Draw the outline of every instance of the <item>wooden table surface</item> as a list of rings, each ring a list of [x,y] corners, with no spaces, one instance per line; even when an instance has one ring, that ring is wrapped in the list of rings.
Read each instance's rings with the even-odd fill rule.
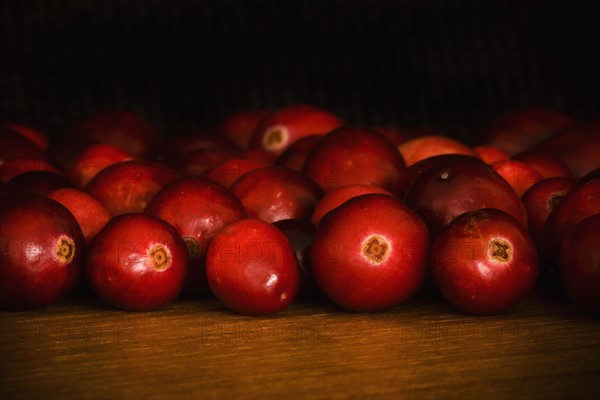
[[[324,301],[298,303],[281,313],[265,317],[246,317],[231,313],[213,299],[180,299],[163,310],[142,313],[124,312],[109,308],[92,296],[69,297],[57,304],[33,312],[1,312],[0,395],[2,399],[35,398],[243,398],[461,398],[492,399],[541,398],[600,399],[600,321],[582,313],[554,290],[538,289],[529,299],[506,314],[492,317],[474,317],[459,313],[436,296],[423,294],[388,312],[369,314],[345,312]]]

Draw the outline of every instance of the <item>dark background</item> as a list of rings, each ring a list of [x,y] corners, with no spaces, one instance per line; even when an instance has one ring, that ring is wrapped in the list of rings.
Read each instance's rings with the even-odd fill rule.
[[[1,8],[0,54],[0,104],[3,120],[17,120],[33,124],[57,136],[78,118],[101,108],[127,108],[139,112],[164,134],[212,122],[235,110],[258,107],[274,108],[293,103],[310,103],[332,110],[351,123],[405,126],[427,124],[460,138],[471,138],[490,118],[502,111],[518,107],[541,106],[564,110],[580,121],[600,117],[598,70],[599,24],[591,2],[526,0],[107,0],[5,0]]]

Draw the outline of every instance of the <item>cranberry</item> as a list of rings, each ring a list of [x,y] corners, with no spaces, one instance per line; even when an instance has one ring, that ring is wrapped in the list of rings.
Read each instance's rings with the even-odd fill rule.
[[[250,140],[250,147],[252,148],[265,150],[276,155],[279,155],[294,142],[300,138],[308,135],[319,134],[325,134],[342,125],[342,122],[340,118],[328,111],[311,105],[293,105],[278,110],[262,119],[258,125]]]
[[[158,140],[158,134],[142,117],[131,111],[123,110],[106,110],[97,112],[82,119],[75,124],[69,133],[68,139],[73,142],[83,143],[85,145],[97,143],[111,144],[120,148],[136,157],[140,157],[149,154],[156,141]]]
[[[196,149],[186,154],[179,162],[175,163],[176,168],[182,176],[199,176],[226,161],[240,158],[240,154],[235,149],[224,147],[215,147],[217,148],[201,149]]]
[[[473,211],[460,215],[433,240],[430,262],[432,276],[436,285],[444,297],[457,308],[463,312],[480,315],[498,314],[506,311],[520,302],[531,292],[536,283],[539,270],[539,261],[535,245],[521,224],[507,213],[494,209],[483,209]]]
[[[174,300],[181,292],[188,269],[188,258],[184,241],[170,224],[156,217],[139,213],[132,213],[115,217],[95,236],[88,249],[85,264],[87,281],[96,294],[109,304],[120,309],[136,311],[153,310],[166,305]]]
[[[80,152],[68,169],[68,175],[71,180],[77,187],[82,188],[97,175],[99,171],[109,166],[119,162],[130,160],[134,157],[117,146],[106,144],[95,144],[87,147]]]
[[[512,159],[495,162],[491,165],[494,170],[506,180],[519,196],[521,196],[532,186],[543,179],[543,176],[537,172],[534,168],[525,162]]]
[[[177,173],[163,164],[147,161],[131,160],[113,164],[103,169],[86,185],[85,190],[100,202],[112,216],[134,212],[142,212],[153,197],[164,185],[179,178]]]
[[[537,244],[541,243],[543,228],[549,215],[559,202],[576,184],[573,179],[557,177],[555,178],[544,179],[535,184],[521,197],[528,214],[528,228],[531,236]]]
[[[286,236],[272,224],[256,219],[244,219],[227,226],[213,239],[208,251],[206,266],[209,285],[216,297],[234,312],[250,315],[260,315],[272,313],[282,310],[292,303],[299,289],[299,271],[294,252]]]
[[[542,177],[546,178],[559,177],[572,178],[573,174],[565,164],[557,157],[547,153],[536,151],[529,151],[524,153],[520,153],[512,158],[515,160],[521,161],[526,163],[539,173]]]
[[[172,165],[177,165],[188,154],[196,150],[220,149],[222,148],[235,149],[235,145],[226,138],[216,132],[215,128],[204,128],[197,130],[188,131],[176,135],[156,144],[150,159]]]
[[[101,204],[95,199],[84,191],[73,188],[59,188],[49,193],[48,197],[60,203],[68,209],[74,216],[82,230],[85,241],[88,245],[91,240],[110,220],[111,216]]]
[[[455,139],[441,135],[427,135],[410,139],[401,143],[398,148],[405,162],[409,166],[417,162],[430,157],[445,154],[462,154],[475,157],[476,153],[467,145]]]
[[[342,187],[333,190],[325,194],[318,202],[311,217],[311,222],[316,225],[320,222],[323,217],[329,212],[352,198],[361,195],[373,193],[385,194],[393,196],[393,194],[382,188],[377,186],[361,184],[355,184]]]
[[[577,178],[581,177],[593,170],[600,168],[600,121],[581,124],[576,124],[560,131],[547,139],[535,148],[536,151],[549,153],[560,159]]]
[[[405,168],[405,164],[397,148],[390,141],[377,131],[365,128],[347,127],[342,127],[331,132],[323,137],[319,143],[308,156],[303,167],[303,172],[317,182],[326,192],[344,186],[352,184],[369,184],[382,187],[387,190],[392,190]]]
[[[221,184],[229,188],[242,176],[248,172],[264,167],[266,165],[244,159],[236,158],[222,162],[214,168],[209,170],[201,175]]]
[[[496,162],[509,159],[509,155],[504,151],[494,146],[490,145],[480,145],[482,146],[477,146],[473,148],[473,150],[478,158],[479,158],[487,164],[491,165]]]
[[[243,214],[242,205],[233,193],[219,184],[205,178],[191,177],[172,182],[159,191],[146,208],[145,213],[158,217],[173,225],[178,232],[183,238],[187,246],[190,263],[188,276],[184,290],[186,294],[196,295],[209,293],[205,269],[206,252],[211,241],[225,226],[242,218]]]
[[[305,136],[297,140],[288,147],[276,160],[275,165],[282,166],[300,171],[302,171],[305,161],[311,151],[319,142],[324,135],[320,134],[311,135]]]
[[[555,265],[558,257],[558,251],[562,238],[569,235],[572,228],[579,222],[587,217],[600,213],[600,179],[594,179],[585,183],[581,183],[572,188],[557,204],[549,215],[542,231],[542,238],[541,253],[548,266]]]
[[[250,171],[234,183],[231,189],[242,203],[247,216],[260,219],[269,222],[273,222],[284,219],[309,219],[312,214],[314,208],[323,193],[320,188],[314,181],[297,171],[282,167],[265,167]]]
[[[596,315],[600,315],[600,246],[600,214],[596,214],[582,220],[572,227],[570,235],[563,237],[560,248],[559,261],[559,276],[565,290],[573,301]]]
[[[47,198],[31,195],[12,195],[0,199],[0,305],[1,309],[19,310],[35,308],[50,304],[61,298],[73,289],[80,274],[85,243],[81,230],[75,219],[67,209],[57,202]]]
[[[421,173],[408,190],[405,197],[406,203],[421,215],[427,224],[432,235],[436,235],[456,217],[467,212],[484,208],[496,208],[506,212],[514,217],[526,228],[527,224],[527,214],[524,206],[519,197],[508,183],[489,166],[477,158],[464,156],[459,158],[451,158]]]
[[[309,221],[296,219],[287,219],[274,222],[273,224],[285,234],[289,241],[295,254],[298,263],[300,275],[300,284],[297,299],[310,299],[315,298],[319,291],[312,275],[309,257],[309,250],[314,240],[316,226]]]
[[[250,140],[253,133],[256,129],[260,122],[270,114],[270,110],[258,109],[247,109],[230,114],[221,121],[220,128],[221,132],[240,149],[245,149],[249,147]]]
[[[450,161],[459,161],[463,158],[467,163],[475,157],[459,154],[443,154],[440,155],[429,157],[415,163],[407,167],[403,172],[401,179],[396,184],[394,188],[394,192],[399,198],[404,199],[407,191],[422,173],[438,165],[440,165]]]
[[[426,225],[416,214],[401,202],[388,195],[376,194],[366,194],[351,199],[323,217],[317,228],[310,254],[312,269],[316,281],[320,288],[333,302],[346,309],[357,311],[377,311],[396,306],[416,293],[425,282],[429,241]]]

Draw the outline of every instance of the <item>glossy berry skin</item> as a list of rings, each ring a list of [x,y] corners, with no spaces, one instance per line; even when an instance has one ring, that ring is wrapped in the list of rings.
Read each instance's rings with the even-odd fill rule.
[[[85,192],[81,190],[73,188],[60,188],[49,193],[48,197],[59,202],[67,208],[74,216],[82,230],[87,245],[91,240],[110,220],[111,216],[101,204],[91,196]]]
[[[158,134],[142,117],[134,112],[127,110],[106,110],[97,112],[82,119],[75,124],[69,133],[69,140],[74,143],[78,143],[82,142],[87,145],[97,143],[111,144],[124,150],[124,151],[137,157],[143,156],[149,154],[155,142],[159,139]]]
[[[430,261],[431,272],[434,282],[441,293],[450,303],[463,312],[478,315],[489,315],[503,313],[523,300],[533,289],[536,283],[539,271],[539,260],[534,242],[519,222],[506,213],[495,209],[483,209],[465,213],[458,217],[433,240]]]
[[[342,127],[325,135],[308,156],[303,167],[303,172],[318,183],[325,192],[344,186],[352,184],[368,184],[382,187],[387,190],[392,190],[405,169],[405,165],[402,157],[394,144],[379,132],[371,129],[355,127]]]
[[[500,161],[491,164],[492,168],[507,181],[519,196],[521,196],[532,186],[543,179],[543,176],[532,167],[528,163],[512,159]]]
[[[117,162],[103,169],[86,185],[85,190],[102,204],[110,214],[114,216],[127,213],[142,212],[150,201],[163,186],[179,178],[178,174],[166,165],[155,162],[136,160]]]
[[[558,132],[538,145],[534,150],[551,154],[559,159],[573,174],[576,178],[580,178],[594,170],[600,168],[600,121],[595,121],[579,124],[574,124]]]
[[[464,157],[457,158],[451,158],[421,173],[415,180],[406,193],[405,202],[418,213],[427,224],[432,237],[436,235],[456,217],[467,212],[484,208],[496,208],[506,212],[514,217],[526,228],[527,224],[527,215],[526,210],[520,198],[508,183],[488,165],[475,157]]]
[[[372,312],[386,309],[396,306],[416,293],[423,285],[426,275],[427,257],[429,245],[428,231],[425,224],[418,215],[401,202],[388,195],[378,194],[367,194],[353,198],[324,216],[318,226],[310,253],[313,275],[319,287],[332,301],[345,309],[362,312]]]
[[[315,206],[322,195],[322,190],[315,182],[298,171],[283,167],[266,167],[255,169],[245,174],[233,184],[231,190],[240,200],[244,208],[245,214],[249,217],[261,219],[267,222],[273,222],[284,219],[309,219]]]
[[[272,224],[256,219],[244,219],[227,226],[211,242],[207,255],[206,268],[209,285],[214,294],[226,307],[235,312],[247,315],[263,315],[281,311],[294,301],[298,291],[300,282],[299,268],[292,248],[286,236]]]
[[[287,219],[272,223],[285,234],[289,241],[295,254],[298,263],[300,275],[300,285],[297,297],[299,299],[307,299],[314,298],[320,292],[313,279],[311,269],[309,257],[309,250],[313,242],[316,229],[315,225],[308,221],[295,219]]]
[[[462,154],[475,157],[476,155],[475,151],[463,143],[455,139],[441,135],[426,135],[407,140],[399,144],[398,148],[407,166],[412,165],[424,159],[435,156],[446,154]]]
[[[263,109],[246,109],[227,115],[221,122],[220,127],[220,131],[240,149],[244,149],[248,148],[251,136],[260,122],[271,113],[269,110]]]
[[[68,169],[68,177],[77,187],[82,188],[98,174],[98,172],[107,167],[116,163],[133,159],[133,156],[115,145],[105,144],[95,144],[87,147],[80,152]]]
[[[186,245],[175,229],[165,221],[152,216],[140,213],[130,213],[113,218],[94,238],[88,249],[85,263],[86,277],[90,286],[99,297],[112,306],[125,310],[140,311],[157,309],[173,301],[181,293],[188,270],[188,259]]]
[[[378,186],[361,184],[355,184],[342,187],[333,190],[327,193],[320,199],[315,208],[311,217],[311,222],[316,225],[320,222],[324,215],[342,204],[351,198],[366,194],[374,193],[385,194],[393,196],[390,192]]]
[[[32,309],[50,304],[61,298],[74,288],[81,271],[85,244],[81,230],[75,219],[68,210],[56,201],[43,197],[31,195],[13,195],[0,199],[0,308],[8,310],[21,310]]]
[[[577,223],[590,216],[600,213],[600,178],[596,178],[587,182],[578,184],[569,191],[556,205],[548,216],[543,228],[541,235],[541,252],[543,260],[550,266],[555,265],[558,258],[558,252],[562,238],[569,235],[571,230]]]
[[[530,233],[536,244],[540,244],[542,240],[542,234],[547,218],[562,198],[572,189],[576,186],[576,182],[572,178],[556,177],[541,180],[524,193],[522,197],[522,201],[527,210],[528,218],[528,228]]]
[[[226,187],[229,188],[242,176],[247,172],[264,167],[265,165],[257,162],[249,161],[250,160],[236,158],[222,162],[214,168],[203,173],[202,176],[210,179],[221,184]]]
[[[146,208],[145,213],[161,218],[171,224],[183,238],[187,246],[190,263],[188,275],[184,289],[186,294],[205,294],[209,293],[205,269],[206,254],[210,243],[217,234],[226,226],[242,218],[243,210],[241,203],[231,191],[221,185],[206,178],[196,177],[188,177],[173,182],[164,187],[152,200]]]
[[[278,156],[282,153],[297,140],[308,135],[321,134],[325,134],[342,125],[342,120],[332,113],[326,110],[310,105],[301,105],[292,105],[279,109],[263,118],[257,126],[250,139],[249,146],[250,148],[263,150]]]
[[[570,235],[564,237],[561,243],[559,258],[559,276],[565,290],[574,302],[593,314],[600,315],[600,214],[596,214],[582,220],[573,227]]]

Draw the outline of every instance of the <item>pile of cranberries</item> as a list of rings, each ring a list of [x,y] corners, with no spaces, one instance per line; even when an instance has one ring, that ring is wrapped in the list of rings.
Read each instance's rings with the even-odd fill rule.
[[[182,295],[204,297],[213,295],[231,310],[248,316],[279,312],[297,299],[328,299],[344,309],[370,313],[395,307],[426,287],[432,287],[461,312],[478,315],[501,314],[526,298],[538,284],[555,283],[577,304],[592,314],[600,314],[600,122],[576,123],[562,112],[542,108],[515,110],[499,115],[478,136],[479,142],[468,144],[431,130],[352,126],[328,110],[309,105],[294,105],[275,110],[244,110],[228,116],[216,125],[162,140],[145,120],[131,111],[101,111],[81,120],[58,142],[30,126],[11,122],[0,125],[0,309],[25,310],[51,304],[74,290],[91,290],[107,303],[120,309],[137,311],[161,308]]]

